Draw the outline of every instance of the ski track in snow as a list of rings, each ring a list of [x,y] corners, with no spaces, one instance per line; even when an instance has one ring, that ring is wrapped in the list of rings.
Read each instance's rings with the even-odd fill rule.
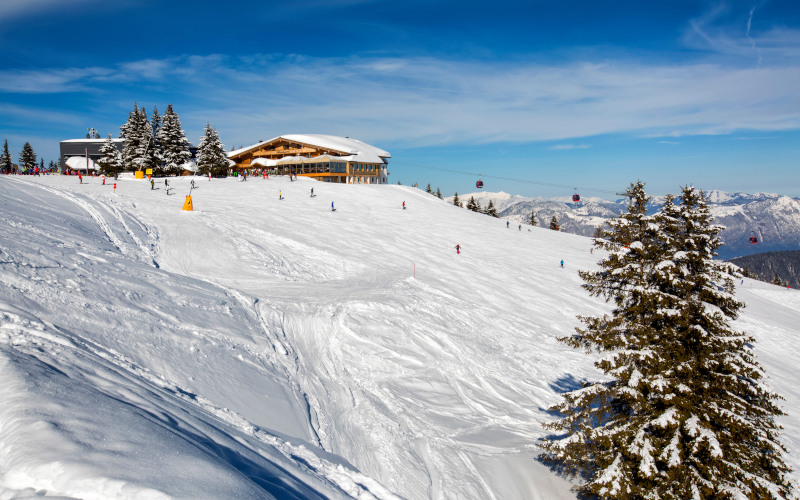
[[[2,244],[0,268],[9,296],[18,297],[17,305],[5,304],[0,344],[54,362],[70,350],[64,363],[86,355],[114,373],[107,387],[175,419],[177,411],[189,412],[192,428],[209,425],[254,452],[289,469],[331,496],[394,498],[392,491],[407,498],[574,498],[567,483],[535,461],[537,440],[546,434],[541,425],[553,417],[545,410],[584,378],[598,378],[591,356],[565,347],[556,340],[579,325],[575,315],[602,315],[610,306],[585,294],[576,270],[590,267],[599,256],[590,254],[591,239],[535,228],[529,231],[508,230],[503,222],[447,205],[421,191],[403,186],[342,186],[281,179],[213,180],[193,192],[195,212],[180,212],[181,199],[150,190],[144,182],[120,178],[117,195],[93,182],[80,186],[67,177],[29,180],[1,179],[33,196],[41,189],[81,209],[113,247],[92,246],[90,237],[55,243],[50,253]],[[800,294],[748,280],[738,291],[749,306],[735,324],[757,337],[756,352],[778,392],[786,397],[788,416],[783,418],[789,463],[797,470],[799,389],[793,364],[781,361],[800,357],[793,339],[800,309]],[[2,223],[34,243],[45,240],[49,232],[6,216]],[[48,308],[50,302],[68,310],[84,308],[87,317],[71,313],[62,319]],[[171,182],[178,191],[190,180],[176,179]],[[57,266],[48,259],[62,251]],[[330,199],[336,199],[337,212],[330,212]],[[0,450],[0,473],[7,461]],[[7,188],[9,201],[18,195]]]

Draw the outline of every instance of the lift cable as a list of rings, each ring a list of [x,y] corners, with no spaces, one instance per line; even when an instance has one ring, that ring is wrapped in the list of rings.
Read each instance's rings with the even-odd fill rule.
[[[429,170],[434,170],[464,175],[480,177],[485,177],[494,179],[553,187],[601,193],[620,195],[617,191],[613,190],[584,187],[579,186],[545,182],[516,178],[475,173],[452,169],[422,165],[408,162],[404,162],[392,161],[394,165],[407,166]]]

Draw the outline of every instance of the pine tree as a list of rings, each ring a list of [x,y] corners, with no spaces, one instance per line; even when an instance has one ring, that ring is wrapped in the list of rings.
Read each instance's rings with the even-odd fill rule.
[[[11,156],[9,152],[7,138],[4,143],[2,154],[0,154],[0,171],[11,172],[13,169],[13,164]]]
[[[442,199],[443,199],[442,193],[441,192],[438,186],[435,195],[437,198]]]
[[[428,184],[425,190],[426,193],[432,194],[432,191],[431,184]]]
[[[780,286],[783,284],[781,279],[776,273],[772,281],[772,284]]]
[[[128,168],[136,170],[143,170],[147,168],[153,168],[154,164],[153,159],[152,130],[147,121],[146,112],[135,103],[134,108],[129,114],[128,120],[120,129],[120,138],[125,139],[122,155],[124,168]]]
[[[531,226],[538,226],[538,221],[535,215],[535,212],[532,212],[530,218],[529,222]]]
[[[602,227],[602,225],[598,225],[595,229],[593,236],[594,238],[599,239],[604,237],[605,233],[605,232]]]
[[[467,204],[466,208],[469,210],[476,212],[482,212],[482,209],[479,202],[474,199],[474,196],[471,196],[470,199]]]
[[[189,150],[189,145],[177,114],[173,109],[172,105],[169,104],[163,118],[158,137],[162,150],[165,174],[174,175],[179,174],[183,165],[191,160],[191,153]]]
[[[37,163],[37,159],[33,149],[29,142],[26,142],[24,145],[19,157],[19,166],[21,170],[26,171],[31,171],[35,168]]]
[[[163,147],[159,135],[162,123],[162,119],[158,111],[157,106],[154,106],[150,121],[150,132],[153,144],[152,159],[153,165],[157,168],[161,168],[163,163]]]
[[[101,156],[97,162],[102,172],[108,175],[116,175],[122,168],[122,156],[109,134],[108,137],[99,150]]]
[[[555,215],[554,214],[550,222],[549,228],[552,230],[558,231],[559,230],[559,226],[558,221]]]
[[[493,217],[498,218],[499,216],[495,207],[492,200],[490,200],[489,203],[486,208],[485,213],[485,214]]]
[[[783,462],[774,417],[783,414],[774,402],[780,398],[762,385],[762,369],[755,361],[749,344],[754,339],[730,329],[727,320],[735,318],[742,305],[733,298],[733,282],[721,263],[714,260],[720,228],[713,225],[704,195],[684,187],[679,208],[669,195],[659,213],[648,217],[644,183],[638,182],[627,191],[632,201],[628,213],[610,221],[605,240],[595,240],[595,246],[609,251],[609,256],[600,263],[601,271],[580,273],[590,294],[603,297],[616,304],[611,315],[578,318],[586,325],[573,336],[561,340],[572,347],[598,351],[604,355],[596,364],[611,380],[588,384],[565,395],[565,402],[555,407],[565,418],[547,426],[567,433],[564,439],[550,438],[543,443],[544,459],[588,480],[576,489],[582,494],[606,498],[774,498],[773,492],[787,498],[791,493],[787,467]]]
[[[454,205],[458,207],[462,207],[463,206],[461,201],[458,196],[458,194],[459,193],[455,192],[453,200],[453,205]]]
[[[216,130],[207,123],[203,136],[200,141],[197,154],[198,168],[198,172],[204,175],[223,176],[227,176],[229,161],[224,149],[224,145],[221,143]]]

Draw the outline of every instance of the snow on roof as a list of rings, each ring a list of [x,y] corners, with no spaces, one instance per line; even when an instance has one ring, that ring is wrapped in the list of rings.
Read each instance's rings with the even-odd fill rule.
[[[74,156],[66,159],[66,165],[70,168],[74,170],[87,170],[87,165],[86,158],[82,156]],[[89,159],[89,163],[88,170],[99,170],[98,166],[93,160]]]
[[[260,165],[264,167],[272,167],[277,165],[278,160],[263,158],[255,158],[251,163],[251,165]]]
[[[63,143],[101,143],[106,141],[108,139],[102,138],[104,139],[98,139],[85,138],[81,139],[73,139],[60,141]],[[111,138],[112,142],[123,142],[125,139],[117,138]]]
[[[263,141],[253,145],[226,153],[231,157],[235,156],[279,139],[284,139],[289,141],[301,143],[345,153],[349,153],[348,157],[348,161],[371,163],[383,163],[385,158],[390,158],[391,154],[388,152],[359,140],[346,137],[316,134],[289,134],[276,137],[267,141]]]

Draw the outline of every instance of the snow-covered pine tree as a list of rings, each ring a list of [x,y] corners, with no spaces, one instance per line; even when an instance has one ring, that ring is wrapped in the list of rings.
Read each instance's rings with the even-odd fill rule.
[[[160,173],[162,165],[162,161],[158,154],[156,143],[156,139],[152,134],[152,127],[149,122],[145,108],[143,107],[139,109],[139,115],[138,123],[140,128],[138,134],[141,138],[137,152],[137,161],[140,169],[144,170],[151,169],[156,173]]]
[[[122,155],[116,147],[109,133],[107,138],[104,142],[99,151],[101,156],[97,162],[102,172],[108,175],[113,175],[118,173],[122,168]]]
[[[120,129],[120,138],[125,139],[122,155],[123,161],[123,167],[138,170],[143,170],[154,167],[154,150],[152,133],[152,129],[147,121],[147,117],[144,108],[139,108],[136,102],[134,108],[129,114],[128,120]]]
[[[476,212],[482,212],[482,209],[479,202],[474,199],[474,195],[473,197],[472,195],[467,203],[466,209]]]
[[[178,115],[173,109],[172,104],[169,104],[163,117],[158,137],[161,146],[165,173],[169,175],[178,175],[183,165],[191,160],[191,153],[189,150],[189,143],[182,128]]]
[[[13,168],[13,162],[9,151],[7,138],[4,143],[3,151],[0,155],[0,171],[11,172]]]
[[[497,212],[496,208],[493,203],[493,200],[490,200],[485,211],[485,214],[493,217],[498,218],[499,216]]]
[[[455,192],[453,200],[453,205],[457,206],[458,207],[462,207],[462,203],[458,196],[458,194],[459,193]]]
[[[538,226],[538,221],[535,215],[535,212],[532,212],[530,217],[529,224],[533,226]]]
[[[548,438],[543,444],[543,459],[581,476],[588,482],[576,488],[580,493],[605,498],[765,498],[786,497],[792,493],[777,437],[780,428],[773,419],[782,412],[774,403],[779,398],[761,385],[762,372],[747,345],[754,340],[730,329],[726,318],[734,318],[741,304],[732,297],[733,286],[730,276],[722,273],[722,264],[711,260],[720,244],[703,196],[686,187],[678,209],[669,195],[660,213],[649,217],[643,183],[639,182],[627,190],[632,202],[628,212],[610,222],[604,238],[594,244],[609,251],[609,257],[600,262],[601,271],[580,273],[590,294],[612,300],[616,306],[610,316],[580,318],[587,328],[561,340],[573,347],[599,351],[605,355],[595,364],[612,380],[588,384],[565,395],[565,401],[554,408],[565,418],[546,427],[566,432],[564,439]]]
[[[19,167],[24,171],[28,171],[32,172],[36,168],[37,159],[33,149],[29,142],[26,142],[19,156]]]
[[[224,147],[219,138],[216,129],[211,127],[207,122],[203,136],[200,141],[197,154],[198,170],[202,175],[223,176],[227,176],[229,161],[224,149]]]
[[[549,227],[552,230],[558,231],[559,230],[559,226],[558,221],[555,215],[554,214],[550,222]]]
[[[163,162],[163,150],[159,136],[162,120],[157,108],[157,106],[154,106],[150,121],[151,135],[153,138],[153,164],[160,168]]]

